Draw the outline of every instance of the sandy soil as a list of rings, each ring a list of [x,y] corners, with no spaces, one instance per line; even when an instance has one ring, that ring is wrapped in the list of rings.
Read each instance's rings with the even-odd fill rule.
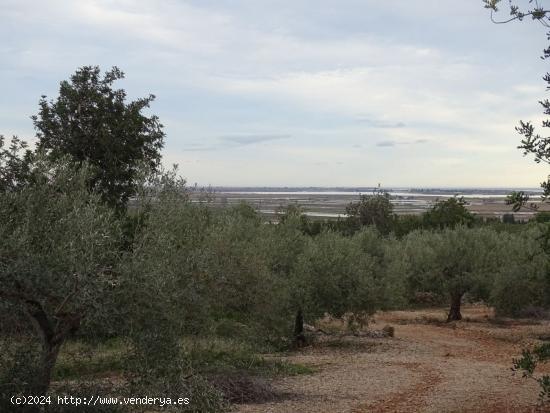
[[[538,385],[511,372],[512,359],[518,355],[522,346],[538,342],[537,337],[550,333],[550,323],[522,321],[495,322],[489,309],[482,307],[471,307],[463,310],[465,321],[449,324],[437,322],[444,319],[444,311],[391,312],[378,314],[370,328],[381,329],[386,323],[395,327],[395,338],[346,337],[338,340],[324,338],[315,345],[282,358],[310,366],[317,370],[314,374],[278,379],[273,382],[274,389],[286,395],[280,401],[262,404],[236,406],[235,413],[344,413],[421,412],[430,413],[459,412],[465,413],[476,412],[492,413],[550,411],[536,408]]]

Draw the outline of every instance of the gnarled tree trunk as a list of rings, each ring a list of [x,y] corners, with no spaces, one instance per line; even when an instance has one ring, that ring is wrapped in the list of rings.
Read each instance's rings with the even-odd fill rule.
[[[41,341],[41,353],[39,365],[36,366],[37,371],[33,383],[29,383],[29,389],[34,395],[39,396],[45,395],[48,391],[50,386],[53,371],[61,348],[63,344],[70,335],[79,328],[82,315],[80,311],[72,312],[64,312],[63,310],[68,301],[78,290],[76,283],[73,292],[66,296],[56,311],[50,316],[44,308],[40,301],[32,296],[25,294],[20,286],[16,284],[17,289],[14,291],[4,290],[0,289],[0,297],[22,306],[26,313]]]
[[[45,395],[48,391],[50,386],[53,370],[57,361],[60,349],[67,338],[80,324],[80,315],[68,314],[58,315],[55,325],[38,302],[27,300],[26,305],[27,313],[31,320],[33,325],[41,340],[42,344],[42,349],[40,361],[40,365],[37,370],[35,385],[33,391],[38,395]]]
[[[460,310],[461,306],[461,301],[463,294],[464,293],[452,293],[451,296],[451,305],[450,310],[448,314],[447,322],[456,321],[461,320],[462,318]]]

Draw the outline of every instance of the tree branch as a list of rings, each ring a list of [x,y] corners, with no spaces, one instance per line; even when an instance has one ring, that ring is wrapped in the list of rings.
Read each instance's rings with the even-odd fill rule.
[[[495,11],[491,10],[490,17],[491,21],[495,24],[505,24],[517,20],[522,20],[524,17],[531,16],[533,17],[533,20],[537,20],[546,27],[550,27],[543,19],[546,15],[550,13],[550,10],[535,10],[517,15],[507,20],[503,20],[501,21],[495,20],[493,16],[494,12]]]
[[[55,316],[59,316],[67,303],[68,303],[70,299],[76,295],[79,290],[78,285],[78,275],[74,273],[75,277],[75,281],[73,289],[63,300],[54,313]]]

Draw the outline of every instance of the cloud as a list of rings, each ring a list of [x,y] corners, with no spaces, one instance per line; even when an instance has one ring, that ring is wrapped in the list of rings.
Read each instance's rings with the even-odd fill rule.
[[[215,138],[213,142],[207,143],[192,143],[185,145],[183,151],[211,151],[223,149],[229,149],[256,144],[290,138],[292,136],[288,134],[237,134],[235,135],[226,135]]]
[[[469,90],[465,93],[468,88],[465,84],[480,70],[473,65],[464,64],[456,61],[443,62],[437,57],[426,67],[427,62],[420,63],[411,58],[410,62],[404,60],[401,65],[374,66],[366,65],[326,70],[314,70],[287,72],[276,76],[240,78],[221,78],[213,79],[211,86],[226,93],[250,97],[288,105],[315,113],[322,113],[347,117],[351,114],[367,109],[370,116],[355,117],[356,121],[363,122],[372,128],[403,129],[408,123],[437,124],[447,127],[467,124],[466,120],[482,112],[470,102],[475,91]],[[443,77],[454,78],[463,92],[460,96]],[[398,121],[386,120],[386,114],[389,108],[399,117]],[[414,85],[397,79],[415,78],[418,82]],[[398,48],[390,48],[387,53],[397,53]]]
[[[187,143],[183,148],[183,151],[189,152],[202,151],[209,151],[219,149],[219,146],[212,144],[191,143]]]
[[[270,141],[290,138],[291,136],[287,134],[252,134],[250,135],[232,135],[224,136],[220,137],[220,140],[230,143],[232,143],[240,146],[253,144]]]
[[[388,140],[380,141],[376,143],[376,146],[381,147],[392,147],[400,145],[412,145],[421,144],[429,142],[429,140],[425,139],[415,139],[417,140],[409,141],[402,141]]]
[[[371,117],[367,115],[357,115],[355,119],[359,122],[363,123],[371,127],[376,128],[388,129],[395,128],[402,128],[406,127],[406,123],[399,121],[389,121],[377,119]]]

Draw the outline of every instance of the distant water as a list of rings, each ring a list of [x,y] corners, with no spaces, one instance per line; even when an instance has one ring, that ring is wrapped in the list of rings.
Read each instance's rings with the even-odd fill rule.
[[[482,189],[478,188],[466,189],[462,188],[458,189],[433,189],[429,188],[423,189],[401,189],[381,189],[387,192],[392,196],[406,198],[441,197],[446,198],[455,196],[467,198],[476,198],[480,199],[489,198],[505,198],[511,191],[523,191],[532,195],[539,195],[542,190],[533,188],[522,188],[498,189],[488,188]],[[341,196],[356,196],[373,194],[374,188],[343,189],[331,188],[326,189],[320,188],[227,188],[219,187],[214,189],[215,192],[238,195],[284,195],[288,196],[297,195],[303,195],[320,196],[324,195]]]
[[[308,216],[314,217],[333,218],[344,218],[348,216],[347,214],[343,213],[317,212],[319,211],[305,211],[301,214]],[[257,212],[259,212],[264,214],[273,215],[274,215],[278,213],[279,212],[273,209],[262,209]]]

